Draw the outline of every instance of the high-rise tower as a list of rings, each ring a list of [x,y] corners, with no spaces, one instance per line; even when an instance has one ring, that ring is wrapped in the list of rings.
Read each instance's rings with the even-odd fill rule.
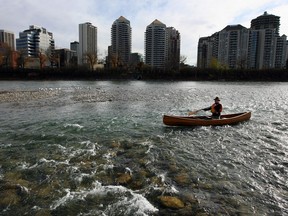
[[[251,40],[249,42],[249,52],[248,59],[249,67],[252,68],[260,69],[279,68],[284,67],[285,63],[279,55],[286,55],[285,49],[286,45],[285,43],[281,42],[279,34],[280,21],[280,17],[264,12],[264,14],[256,18],[251,21],[251,31],[250,35]]]
[[[232,68],[265,69],[278,68],[285,68],[287,63],[288,50],[287,35],[280,36],[279,33],[280,21],[280,17],[266,13],[260,16],[259,16],[251,21],[251,28],[247,29],[240,25],[231,25],[209,37],[201,37],[198,44],[198,51],[197,66],[203,68],[218,66]]]
[[[85,22],[87,23],[79,24],[79,41],[78,60],[78,64],[81,65],[87,63],[86,55],[89,54],[91,54],[97,56],[97,27],[93,26],[90,22]]]
[[[145,38],[145,63],[150,66],[154,68],[165,69],[167,60],[167,47],[168,49],[167,42],[167,38],[166,25],[156,19],[151,24],[146,27]]]
[[[4,30],[0,30],[0,43],[4,43],[8,45],[12,50],[15,50],[15,37],[13,32],[8,31]]]
[[[218,49],[218,62],[221,64],[234,69],[238,68],[243,69],[247,67],[247,63],[246,61],[248,50],[249,34],[249,30],[241,25],[229,25],[219,32]]]
[[[168,54],[167,59],[168,63],[167,65],[167,69],[175,70],[177,71],[179,70],[180,62],[180,33],[176,29],[172,27],[168,27],[167,29],[166,27],[167,35],[167,40],[168,50],[167,48]]]
[[[251,29],[255,30],[268,29],[275,29],[276,34],[279,35],[280,19],[280,18],[281,17],[270,14],[269,14],[265,11],[263,15],[259,16],[251,21]]]
[[[126,65],[129,63],[131,51],[131,33],[132,31],[130,25],[130,21],[125,18],[125,17],[121,16],[116,20],[113,22],[111,29],[111,51],[110,55],[112,55],[111,58],[116,58],[118,63],[118,65]]]

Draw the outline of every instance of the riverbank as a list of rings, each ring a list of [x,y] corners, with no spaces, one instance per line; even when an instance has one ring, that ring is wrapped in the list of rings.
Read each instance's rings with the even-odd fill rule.
[[[182,81],[244,81],[273,81],[288,82],[288,69],[246,70],[210,69],[188,68],[183,68],[178,71],[148,70],[131,71],[120,69],[109,70],[107,69],[101,69],[92,71],[84,69],[74,68],[56,69],[58,68],[50,69],[50,68],[41,70],[37,69],[19,69],[15,70],[11,69],[0,69],[0,80],[161,80],[165,81],[169,80]]]

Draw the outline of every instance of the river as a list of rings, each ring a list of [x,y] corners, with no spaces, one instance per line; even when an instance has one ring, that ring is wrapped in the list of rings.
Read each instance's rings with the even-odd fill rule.
[[[264,82],[174,82],[126,81],[0,81],[0,188],[0,215],[203,215],[288,215],[288,132],[288,83]],[[219,96],[223,107],[223,114],[251,111],[253,115],[249,121],[232,126],[212,127],[168,127],[162,124],[162,114],[186,115],[190,111],[210,106],[215,96]],[[210,115],[202,111],[201,115]]]

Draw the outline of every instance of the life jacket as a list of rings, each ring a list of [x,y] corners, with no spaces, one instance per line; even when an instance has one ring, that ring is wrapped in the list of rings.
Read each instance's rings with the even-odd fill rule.
[[[217,110],[214,108],[219,104],[214,103],[211,107],[211,113],[215,113],[219,111],[215,111]],[[221,108],[220,108],[219,112],[222,112],[222,107],[220,104]]]

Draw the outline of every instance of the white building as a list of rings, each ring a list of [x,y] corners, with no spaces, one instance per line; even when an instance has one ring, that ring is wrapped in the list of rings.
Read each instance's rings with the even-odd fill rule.
[[[35,25],[31,25],[28,29],[24,31],[19,33],[19,38],[16,39],[16,49],[24,54],[24,56],[31,57],[38,57],[39,53],[47,54],[47,52],[52,52],[55,48],[55,42],[53,38],[53,34],[52,33],[47,31],[45,28],[36,26]]]
[[[80,24],[79,25],[79,41],[78,60],[78,64],[81,65],[86,64],[87,62],[86,58],[86,54],[92,54],[96,56],[97,56],[97,27],[93,26],[91,23],[87,22],[86,23]]]

